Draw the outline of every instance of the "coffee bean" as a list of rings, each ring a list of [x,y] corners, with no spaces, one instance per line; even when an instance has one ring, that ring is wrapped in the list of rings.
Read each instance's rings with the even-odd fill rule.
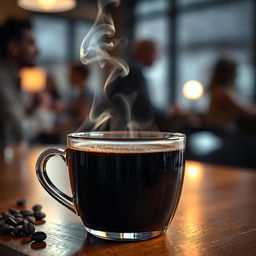
[[[24,217],[29,216],[33,216],[33,212],[29,210],[25,210],[21,211],[21,213]]]
[[[21,199],[17,201],[16,204],[16,205],[21,207],[26,205],[26,199]]]
[[[36,223],[36,221],[35,217],[31,216],[29,216],[25,218],[31,223],[34,224]]]
[[[14,227],[7,224],[5,224],[4,227],[1,228],[1,233],[5,235],[10,234],[14,229]]]
[[[15,220],[17,223],[19,225],[24,223],[24,218],[22,217],[23,218],[17,217],[19,218],[15,218]]]
[[[22,225],[19,225],[15,227],[13,231],[14,235],[16,236],[20,236],[21,235],[23,231],[22,230]]]
[[[17,209],[12,207],[13,208],[9,208],[9,212],[14,215],[15,214],[17,214],[21,212]]]
[[[1,224],[0,222],[0,234],[2,234],[2,230],[5,226],[6,225],[3,221]]]
[[[41,212],[42,205],[36,203],[32,208],[33,211],[22,209],[21,211],[17,208],[13,207],[9,208],[9,211],[4,212],[0,213],[0,235],[7,235],[15,237],[22,236],[27,236],[36,243],[41,242],[47,238],[47,235],[43,232],[35,232],[35,226],[36,220],[41,220],[46,217],[45,213]],[[21,199],[16,202],[16,207],[23,207],[27,204],[25,199]]]
[[[23,215],[20,213],[16,213],[12,215],[16,218],[23,218]]]
[[[35,211],[34,216],[36,219],[37,220],[41,220],[46,217],[46,214],[42,212],[38,211],[40,212],[36,212]]]
[[[33,233],[31,237],[33,241],[34,240],[36,242],[40,242],[46,239],[47,237],[47,235],[43,232],[40,231],[38,232]]]
[[[34,212],[40,211],[42,209],[42,205],[38,204],[37,204],[32,207],[32,208]]]
[[[26,224],[30,222],[25,218],[23,220],[23,224],[25,224],[26,222]]]
[[[3,214],[2,212],[2,215],[5,220],[10,217],[14,217],[8,212],[4,212]]]
[[[22,233],[26,236],[28,236],[34,233],[35,232],[35,228],[33,224],[29,223],[24,223],[22,226]]]
[[[12,226],[17,226],[17,223],[13,217],[9,217],[5,220],[6,224],[8,224]]]

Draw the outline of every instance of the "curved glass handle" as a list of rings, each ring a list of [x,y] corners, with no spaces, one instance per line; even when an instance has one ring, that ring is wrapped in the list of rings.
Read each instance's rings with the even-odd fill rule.
[[[40,183],[47,192],[55,199],[60,203],[62,204],[75,213],[77,213],[72,198],[64,193],[55,186],[51,181],[47,173],[46,168],[47,163],[50,158],[54,156],[58,156],[61,157],[64,161],[66,164],[66,157],[65,150],[60,148],[50,148],[41,153],[37,160],[36,165],[36,171],[37,177]]]

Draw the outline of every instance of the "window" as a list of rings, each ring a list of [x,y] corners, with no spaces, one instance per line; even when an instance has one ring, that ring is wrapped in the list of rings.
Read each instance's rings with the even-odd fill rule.
[[[204,3],[208,1],[209,2],[212,0],[177,0],[178,5],[184,6],[190,4],[200,3]]]
[[[39,15],[35,15],[32,20],[35,34],[40,53],[39,56],[39,62],[55,62],[67,60],[68,56],[68,39],[67,41],[68,33],[68,23],[65,19],[59,18],[55,18],[47,16]]]
[[[164,0],[160,0],[154,1],[154,0],[152,1],[139,1],[137,5],[136,4],[135,14],[139,16],[140,15],[147,15],[155,12],[164,11],[169,7],[169,1]]]
[[[212,67],[218,58],[227,56],[236,60],[238,64],[237,84],[241,99],[247,101],[252,101],[254,90],[253,74],[251,61],[252,41],[253,7],[250,1],[242,2],[240,2],[206,8],[195,11],[181,13],[178,17],[178,47],[177,70],[177,87],[176,94],[177,102],[186,108],[191,108],[191,102],[183,97],[182,92],[182,88],[185,82],[189,80],[197,80],[203,84],[207,90],[208,81],[210,77]],[[204,112],[206,109],[208,101],[207,92],[203,97],[194,104],[197,111]]]

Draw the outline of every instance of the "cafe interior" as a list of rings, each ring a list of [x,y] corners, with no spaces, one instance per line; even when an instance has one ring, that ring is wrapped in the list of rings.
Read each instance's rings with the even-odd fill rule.
[[[255,159],[256,135],[256,2],[251,0],[60,0],[0,0],[0,147],[1,151],[0,166],[0,225],[3,207],[8,208],[12,201],[25,197],[33,203],[44,202],[48,220],[41,227],[50,238],[40,245],[2,237],[0,228],[0,255],[7,255],[38,255],[223,255],[255,255],[255,199],[256,163]],[[66,147],[67,134],[77,132],[106,131],[104,130],[156,131],[186,134],[186,147],[185,151],[186,167],[182,197],[172,226],[163,237],[148,241],[148,246],[141,243],[126,243],[120,244],[104,242],[84,234],[81,224],[68,210],[53,201],[43,190],[35,176],[35,164],[41,151],[51,147]],[[7,41],[10,34],[5,31],[7,22],[18,22],[28,22],[32,27],[30,38],[30,49],[34,58],[34,63],[26,65],[20,62],[15,65],[15,75],[6,69],[5,64],[13,64],[16,47]],[[70,189],[69,181],[63,179],[63,172],[56,172],[67,167],[62,163],[49,161],[50,168],[57,171],[46,177],[55,192],[69,199]],[[121,81],[119,87],[130,74],[131,78],[123,87],[130,93],[120,96],[122,100],[109,106],[112,85]],[[5,79],[7,74],[16,79],[15,95],[11,95]],[[119,117],[108,115],[114,105],[122,112]],[[27,53],[22,49],[18,61]],[[13,43],[22,42],[14,36]]]
[[[214,0],[203,1],[197,0],[130,0],[121,2],[118,8],[108,7],[115,30],[114,38],[119,41],[121,46],[109,53],[125,60],[131,56],[133,42],[141,40],[152,40],[157,44],[154,63],[143,69],[149,99],[158,116],[155,129],[163,131],[181,132],[187,134],[187,159],[251,168],[256,167],[254,159],[254,148],[256,144],[255,85],[255,58],[255,5],[253,1],[235,0],[224,1]],[[52,120],[52,125],[44,130],[35,133],[33,137],[25,140],[30,144],[63,144],[67,133],[77,131],[80,125],[88,118],[94,99],[99,98],[104,94],[103,85],[106,77],[96,62],[88,65],[82,64],[80,48],[84,39],[95,23],[98,11],[97,1],[89,0],[68,1],[67,6],[61,1],[40,1],[34,6],[29,6],[29,1],[2,0],[0,4],[0,23],[4,24],[9,18],[28,20],[32,23],[36,46],[38,51],[35,67],[24,67],[20,70],[21,90],[27,95],[29,108],[37,108],[41,102],[53,100],[57,106],[49,110],[47,119]],[[233,85],[235,93],[233,100],[236,105],[230,107],[221,104],[219,112],[211,109],[212,92],[210,88],[214,75],[218,77],[214,70],[218,62],[227,60],[235,65],[233,78],[228,83]],[[88,72],[83,80],[84,85],[83,92],[86,104],[79,107],[88,109],[75,121],[77,113],[72,116],[72,105],[77,104],[70,100],[77,90],[72,79],[72,67],[85,65]],[[4,118],[0,121],[4,124],[2,148],[14,143],[11,125]],[[225,77],[229,75],[224,62],[223,72]],[[49,100],[44,94],[44,90],[50,95]]]

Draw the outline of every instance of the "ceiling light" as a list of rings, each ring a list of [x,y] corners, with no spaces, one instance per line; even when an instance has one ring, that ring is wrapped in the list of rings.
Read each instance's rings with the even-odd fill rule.
[[[43,12],[61,12],[70,10],[76,7],[76,1],[74,0],[18,0],[18,6],[24,9],[32,11]]]

